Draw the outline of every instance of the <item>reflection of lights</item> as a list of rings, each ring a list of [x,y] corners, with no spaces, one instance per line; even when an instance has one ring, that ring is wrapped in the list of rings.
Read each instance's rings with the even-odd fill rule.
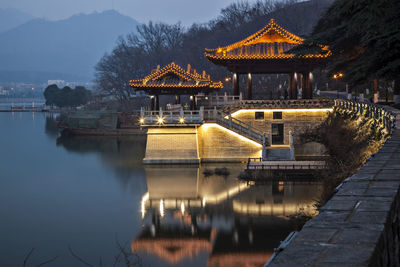
[[[230,77],[226,77],[225,80],[227,82],[228,82],[232,79]]]
[[[157,121],[159,125],[160,124],[163,124],[164,122],[164,121],[163,117],[158,117]]]
[[[255,146],[262,147],[262,145],[250,139],[236,133],[224,127],[219,125],[220,124],[212,123],[205,123],[201,126],[204,127],[205,132],[209,127],[216,127],[229,133],[241,139],[241,140],[249,142],[255,145]]]
[[[185,120],[182,116],[179,120],[179,123],[183,124],[185,121]]]
[[[205,207],[206,203],[206,199],[207,198],[203,197],[202,202],[202,206]]]
[[[139,120],[140,124],[144,124],[145,121],[144,118],[140,118]]]
[[[146,202],[149,198],[149,194],[148,192],[144,195],[143,196],[141,202],[141,207],[142,219],[144,218],[145,214],[145,204]]]
[[[228,190],[215,195],[209,196],[207,196],[207,202],[216,204],[237,194],[238,193],[251,187],[245,182],[243,182],[238,185],[233,187]],[[206,197],[204,197],[203,199],[204,205]]]
[[[249,112],[328,112],[326,111],[332,112],[333,110],[333,108],[323,108],[319,109],[313,108],[315,109],[243,109],[236,111],[230,115],[233,117],[242,113]]]
[[[185,210],[185,206],[183,200],[181,203],[181,210],[182,216],[184,214]]]
[[[233,210],[235,213],[246,214],[270,215],[277,216],[284,216],[286,219],[288,215],[299,213],[299,211],[303,212],[308,216],[314,216],[318,214],[318,211],[313,202],[311,201],[307,203],[284,203],[279,205],[272,203],[266,203],[260,204],[249,202],[242,202],[239,200],[233,200],[232,205]]]
[[[164,202],[161,198],[160,203],[160,213],[161,217],[164,217]]]
[[[284,181],[279,181],[278,190],[279,192],[283,192],[284,190]]]

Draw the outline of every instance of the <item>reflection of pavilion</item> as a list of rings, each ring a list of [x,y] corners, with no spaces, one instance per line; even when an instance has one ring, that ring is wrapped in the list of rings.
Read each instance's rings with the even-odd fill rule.
[[[262,185],[253,185],[242,182],[236,179],[242,167],[237,165],[229,169],[231,173],[228,177],[215,176],[205,177],[203,173],[205,168],[213,169],[217,166],[203,166],[198,167],[188,166],[171,167],[161,166],[153,166],[145,167],[148,191],[143,197],[141,205],[143,219],[146,225],[141,233],[132,243],[132,250],[138,252],[143,251],[150,254],[154,254],[170,263],[176,264],[186,258],[192,258],[202,251],[210,253],[208,260],[208,266],[258,266],[265,263],[272,254],[274,249],[292,230],[292,225],[287,216],[300,212],[312,215],[317,212],[313,204],[318,197],[321,187],[318,183],[305,183],[290,181],[276,181]]]
[[[211,233],[210,229],[204,230],[197,229],[196,235],[193,235],[191,230],[185,229],[165,229],[162,227],[158,226],[157,234],[155,233],[155,229],[152,229],[153,225],[144,229],[140,235],[131,245],[132,251],[144,251],[147,253],[153,253],[170,263],[177,263],[185,258],[192,258],[197,255],[202,251],[212,252],[212,244],[210,240]]]

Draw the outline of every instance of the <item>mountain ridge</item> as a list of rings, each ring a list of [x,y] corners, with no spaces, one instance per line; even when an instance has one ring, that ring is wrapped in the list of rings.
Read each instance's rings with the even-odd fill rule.
[[[49,21],[44,19],[38,18],[31,20],[8,31],[0,33],[0,60],[3,64],[0,65],[0,71],[5,71],[17,73],[31,72],[42,73],[61,73],[67,76],[74,76],[85,77],[89,80],[93,79],[94,67],[100,59],[106,52],[110,52],[114,46],[119,36],[134,32],[139,24],[136,20],[112,10],[108,10],[100,13],[95,12],[90,14],[80,14],[74,15],[67,19],[56,21]]]

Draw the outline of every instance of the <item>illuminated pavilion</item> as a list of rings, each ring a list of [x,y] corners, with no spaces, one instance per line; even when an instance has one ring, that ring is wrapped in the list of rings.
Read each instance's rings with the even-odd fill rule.
[[[206,49],[205,56],[209,60],[215,64],[227,67],[229,71],[233,73],[233,95],[239,95],[239,74],[247,74],[247,93],[248,99],[252,99],[252,74],[277,74],[282,73],[289,74],[289,98],[293,99],[297,99],[297,85],[301,75],[302,98],[308,99],[312,99],[312,70],[314,69],[331,55],[331,52],[327,46],[321,46],[321,53],[308,54],[300,56],[287,52],[293,48],[303,43],[304,39],[291,33],[280,26],[272,18],[269,23],[261,30],[243,40],[227,46],[214,49]]]
[[[151,110],[159,109],[159,95],[175,95],[175,104],[180,104],[180,95],[190,95],[191,103],[191,109],[195,109],[195,96],[199,93],[203,93],[207,94],[223,88],[222,82],[215,82],[211,80],[209,75],[204,71],[200,74],[196,72],[196,70],[191,68],[190,63],[185,70],[173,62],[163,68],[158,65],[156,70],[153,70],[152,73],[141,79],[134,80],[130,80],[130,86],[137,90],[143,90],[151,96]]]

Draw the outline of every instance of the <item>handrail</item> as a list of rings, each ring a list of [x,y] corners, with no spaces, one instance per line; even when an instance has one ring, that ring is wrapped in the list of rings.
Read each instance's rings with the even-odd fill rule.
[[[205,120],[214,121],[219,124],[227,128],[247,137],[265,146],[267,142],[266,138],[266,134],[265,132],[254,127],[249,123],[244,122],[239,120],[235,118],[230,115],[226,115],[219,111],[214,108],[214,110],[206,110],[204,116]]]
[[[266,133],[265,132],[254,127],[249,123],[244,122],[232,117],[231,114],[227,116],[215,108],[212,110],[205,111],[203,107],[200,107],[200,110],[185,110],[181,109],[178,111],[151,110],[141,110],[140,121],[140,125],[145,126],[156,125],[161,126],[167,124],[180,125],[195,124],[199,125],[206,121],[214,121],[219,124],[260,144],[264,147],[267,145]]]
[[[395,127],[395,115],[384,107],[379,105],[363,103],[350,100],[339,99],[335,99],[335,105],[334,107],[338,110],[342,110],[364,116],[364,117],[369,118],[374,120],[374,123],[378,124],[380,131],[384,129],[390,134],[392,133]]]

